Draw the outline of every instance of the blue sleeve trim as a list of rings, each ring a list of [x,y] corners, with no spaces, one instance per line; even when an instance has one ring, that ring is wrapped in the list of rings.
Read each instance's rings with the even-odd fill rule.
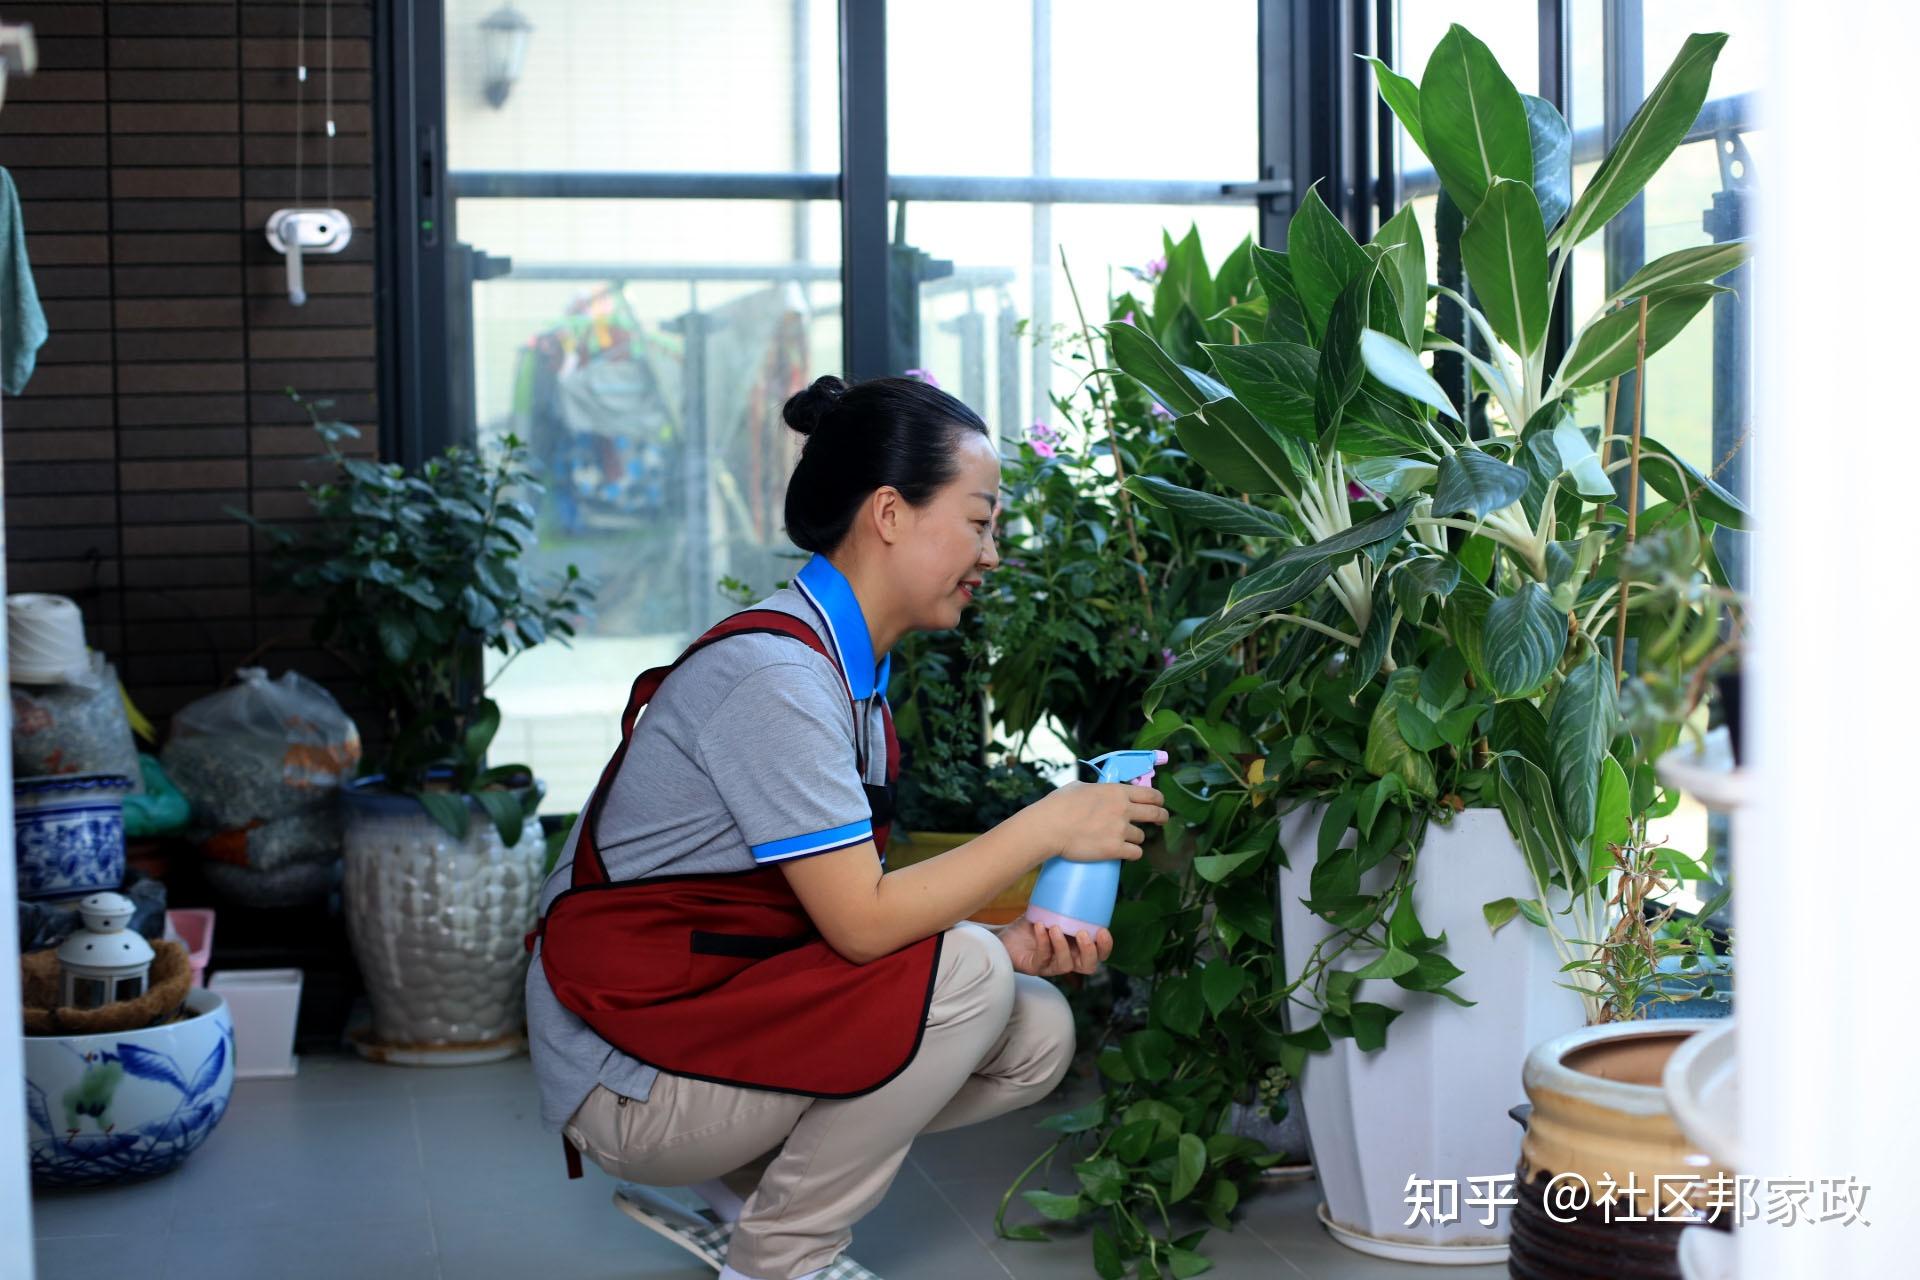
[[[818,832],[750,846],[751,852],[756,862],[772,862],[827,852],[873,840],[871,819],[862,819],[845,825]]]

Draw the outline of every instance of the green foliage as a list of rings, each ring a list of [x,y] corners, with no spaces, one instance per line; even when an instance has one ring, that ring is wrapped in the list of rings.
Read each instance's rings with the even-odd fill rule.
[[[1054,789],[1034,766],[1011,758],[989,764],[988,753],[995,746],[986,732],[984,696],[987,682],[986,642],[979,613],[970,610],[959,628],[946,633],[909,633],[894,646],[888,698],[904,757],[895,803],[900,823],[908,831],[970,832],[987,830]]]
[[[348,663],[385,712],[384,753],[362,766],[383,775],[390,790],[415,796],[434,821],[459,838],[467,835],[471,800],[511,845],[537,809],[541,789],[525,765],[486,766],[486,755],[501,719],[481,676],[481,651],[487,647],[510,658],[552,637],[566,644],[593,593],[573,565],[556,583],[535,584],[521,558],[535,540],[535,498],[541,491],[522,442],[510,436],[491,458],[457,446],[416,471],[346,455],[339,445],[358,434],[352,426],[326,417],[329,401],[307,401],[288,393],[308,410],[336,474],[332,480],[303,486],[314,513],[313,524],[287,530],[247,519],[272,540],[274,568],[289,588],[319,602],[313,639]]]

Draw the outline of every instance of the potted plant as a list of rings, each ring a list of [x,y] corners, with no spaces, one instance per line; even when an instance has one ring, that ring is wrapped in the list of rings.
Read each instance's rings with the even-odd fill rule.
[[[986,683],[982,625],[977,614],[969,614],[954,632],[906,635],[895,648],[888,698],[902,752],[894,828],[886,854],[890,869],[904,867],[959,847],[1053,789],[1039,770],[1002,748],[999,762],[989,763],[990,739],[986,729]],[[970,918],[989,925],[1009,924],[1024,911],[1037,871],[1016,882]]]
[[[1574,425],[1574,395],[1606,386],[1669,340],[1719,291],[1712,281],[1744,260],[1744,244],[1685,250],[1649,264],[1580,330],[1557,368],[1547,369],[1544,337],[1560,274],[1575,246],[1618,213],[1684,137],[1703,101],[1722,36],[1693,36],[1577,201],[1572,198],[1567,127],[1548,104],[1518,95],[1482,43],[1455,26],[1418,87],[1379,66],[1382,90],[1467,216],[1458,243],[1481,306],[1452,286],[1429,289],[1419,226],[1404,209],[1360,246],[1310,192],[1292,221],[1287,252],[1252,250],[1260,292],[1231,317],[1242,341],[1194,341],[1183,355],[1136,325],[1108,326],[1115,361],[1172,412],[1179,441],[1234,498],[1151,487],[1187,520],[1240,531],[1265,550],[1147,695],[1149,706],[1189,682],[1223,694],[1259,663],[1247,705],[1265,710],[1244,748],[1186,716],[1155,717],[1154,735],[1191,732],[1225,774],[1218,790],[1274,800],[1281,889],[1293,1047],[1338,1046],[1306,1064],[1306,1101],[1330,1217],[1350,1242],[1391,1252],[1439,1242],[1400,1230],[1407,1168],[1443,1177],[1485,1140],[1488,1111],[1504,1110],[1526,1045],[1596,1015],[1604,1000],[1596,972],[1615,846],[1667,802],[1649,761],[1678,730],[1671,716],[1632,717],[1693,689],[1731,609],[1710,533],[1745,522],[1740,503],[1676,454],[1638,433]],[[1422,350],[1460,357],[1486,405],[1457,404],[1426,369]],[[1340,1111],[1403,1133],[1439,1133],[1430,1156],[1336,1127]],[[1470,320],[1481,351],[1431,332],[1427,306],[1435,294]],[[1382,1073],[1379,1049],[1396,1017],[1394,1039],[1420,1039],[1406,1071]],[[1361,997],[1385,984],[1479,1001],[1474,1005]],[[1636,474],[1665,500],[1641,511],[1637,484],[1615,492],[1618,472]],[[1495,949],[1464,969],[1457,962],[1468,937]],[[1442,846],[1450,847],[1441,874],[1414,875]],[[1273,513],[1301,531],[1254,532]],[[1451,1075],[1431,1063],[1485,1063],[1485,1068]],[[1470,1247],[1499,1246],[1500,1232],[1481,1229]],[[1579,1001],[1553,980],[1567,964]],[[1503,928],[1521,917],[1539,932]]]
[[[415,471],[345,455],[339,446],[355,429],[323,417],[326,401],[308,405],[336,476],[305,488],[317,522],[298,533],[270,528],[276,567],[291,588],[319,601],[314,637],[351,667],[384,715],[358,780],[345,790],[345,898],[349,935],[373,1004],[373,1033],[358,1043],[371,1057],[412,1062],[482,1061],[519,1051],[525,932],[531,927],[546,849],[535,813],[543,789],[526,766],[486,762],[501,714],[486,692],[481,651],[489,648],[509,658],[551,637],[566,642],[591,593],[573,565],[555,584],[535,584],[521,557],[535,540],[533,497],[540,492],[523,444],[511,435],[488,457],[457,446]]]

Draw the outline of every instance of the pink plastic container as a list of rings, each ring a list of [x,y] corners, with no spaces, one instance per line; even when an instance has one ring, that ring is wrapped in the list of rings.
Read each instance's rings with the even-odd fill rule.
[[[169,934],[177,938],[188,951],[193,975],[193,985],[199,987],[206,986],[206,974],[214,933],[215,911],[211,909],[183,909],[169,909],[166,914]]]

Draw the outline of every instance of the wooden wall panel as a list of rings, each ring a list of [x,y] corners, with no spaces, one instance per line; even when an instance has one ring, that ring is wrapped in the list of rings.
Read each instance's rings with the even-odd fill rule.
[[[6,402],[0,452],[4,455],[9,589],[59,591],[81,601],[94,644],[110,653],[144,711],[160,717],[206,692],[249,657],[337,682],[339,667],[305,641],[311,603],[276,595],[258,540],[231,512],[298,520],[319,442],[281,388],[329,399],[363,431],[358,450],[371,451],[375,428],[371,15],[370,0],[334,0],[335,139],[325,138],[321,4],[305,4],[307,80],[302,107],[297,76],[302,6],[294,0],[6,4],[6,20],[34,24],[42,58],[36,77],[10,81],[0,120],[0,159],[21,194],[28,248],[52,333],[25,393]],[[328,193],[355,222],[353,245],[339,257],[308,258],[308,305],[287,302],[283,261],[264,241],[266,215],[296,198],[320,206]]]

